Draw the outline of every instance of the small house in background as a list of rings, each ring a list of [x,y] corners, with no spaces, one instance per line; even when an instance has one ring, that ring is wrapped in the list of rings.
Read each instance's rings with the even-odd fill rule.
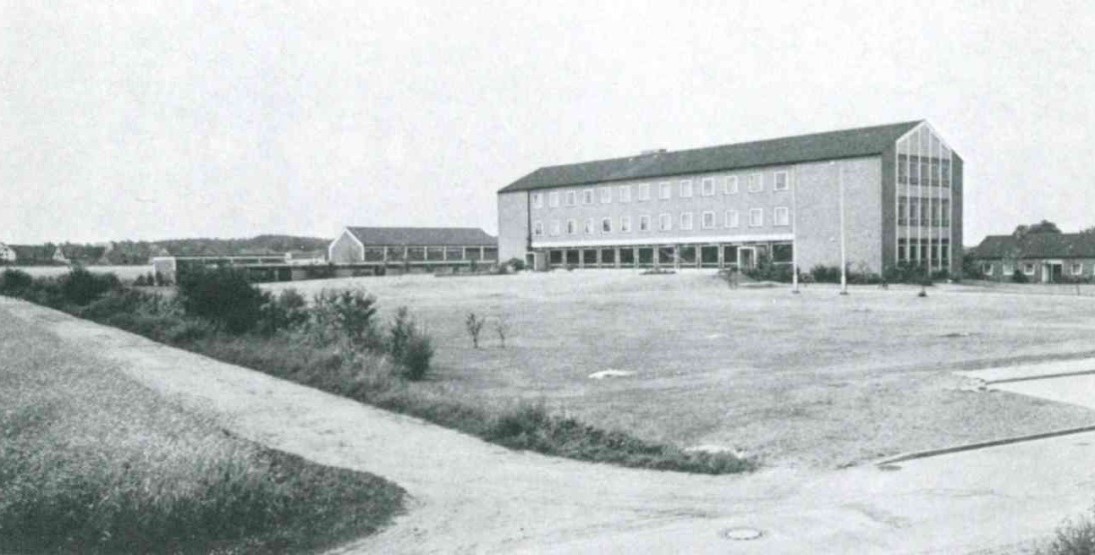
[[[377,227],[347,227],[328,247],[328,260],[334,265],[357,266],[366,271],[371,270],[375,273],[384,273],[389,270],[410,272],[471,267],[481,263],[492,265],[498,262],[498,240],[479,228]]]
[[[0,242],[0,264],[14,264],[17,259],[17,255],[14,249],[13,249],[4,243]]]
[[[1089,281],[1095,280],[1095,233],[1031,233],[1024,235],[1000,235],[988,236],[975,248],[966,254],[968,260],[988,279],[998,281],[1011,281],[1018,270],[1026,281],[1049,283]]]

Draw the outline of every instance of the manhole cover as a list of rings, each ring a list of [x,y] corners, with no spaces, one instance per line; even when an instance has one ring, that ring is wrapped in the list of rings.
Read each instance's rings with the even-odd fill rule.
[[[763,532],[757,529],[745,527],[740,527],[736,528],[730,528],[722,531],[722,536],[726,539],[737,541],[746,541],[759,539],[763,536]]]

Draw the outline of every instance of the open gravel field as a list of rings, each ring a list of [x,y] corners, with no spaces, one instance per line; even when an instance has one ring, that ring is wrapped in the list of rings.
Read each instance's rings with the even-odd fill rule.
[[[647,438],[689,446],[716,446],[759,456],[764,464],[836,467],[913,450],[1095,423],[1095,414],[1086,409],[999,392],[981,392],[951,371],[1053,357],[1090,355],[1095,349],[1095,297],[1033,294],[975,286],[937,286],[918,299],[916,287],[856,288],[844,298],[831,286],[814,285],[793,296],[786,287],[730,289],[708,271],[646,277],[628,271],[581,271],[483,277],[414,276],[346,279],[266,285],[273,290],[292,286],[308,294],[324,288],[360,287],[377,295],[385,316],[404,304],[426,325],[437,342],[436,378],[430,387],[485,403],[506,403],[518,398],[538,399],[596,425],[623,428]],[[482,349],[473,349],[463,324],[468,312],[488,317]],[[609,369],[632,375],[594,380],[588,376]],[[505,349],[495,331],[499,320],[507,330]]]

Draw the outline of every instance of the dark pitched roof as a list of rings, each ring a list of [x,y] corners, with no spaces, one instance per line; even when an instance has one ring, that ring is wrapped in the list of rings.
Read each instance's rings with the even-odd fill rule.
[[[436,246],[497,246],[497,239],[479,228],[447,228],[403,227],[346,227],[363,245]]]
[[[1032,233],[1019,238],[1012,235],[987,236],[980,244],[966,255],[972,258],[979,259],[995,259],[1052,258],[1095,258],[1095,234],[1086,234]]]
[[[736,169],[875,155],[894,144],[896,140],[923,121],[914,121],[887,125],[828,132],[680,151],[654,153],[621,158],[555,166],[543,167],[517,180],[498,192],[510,192],[552,187]]]

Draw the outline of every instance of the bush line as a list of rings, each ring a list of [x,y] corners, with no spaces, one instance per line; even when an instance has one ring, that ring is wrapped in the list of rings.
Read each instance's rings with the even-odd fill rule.
[[[580,460],[631,467],[708,474],[738,473],[755,468],[755,462],[727,453],[687,451],[675,446],[642,440],[622,431],[600,429],[548,410],[544,405],[522,402],[500,409],[464,402],[413,383],[427,377],[434,346],[403,307],[383,332],[376,321],[376,299],[359,291],[324,291],[316,295],[311,306],[296,292],[288,289],[276,297],[258,289],[237,272],[222,270],[193,274],[180,281],[176,299],[125,287],[112,274],[94,275],[80,269],[62,277],[33,279],[19,271],[7,270],[0,280],[0,294],[19,297],[233,364],[247,367],[392,411],[417,417],[506,447]],[[64,286],[69,282],[81,283],[79,287]]]

